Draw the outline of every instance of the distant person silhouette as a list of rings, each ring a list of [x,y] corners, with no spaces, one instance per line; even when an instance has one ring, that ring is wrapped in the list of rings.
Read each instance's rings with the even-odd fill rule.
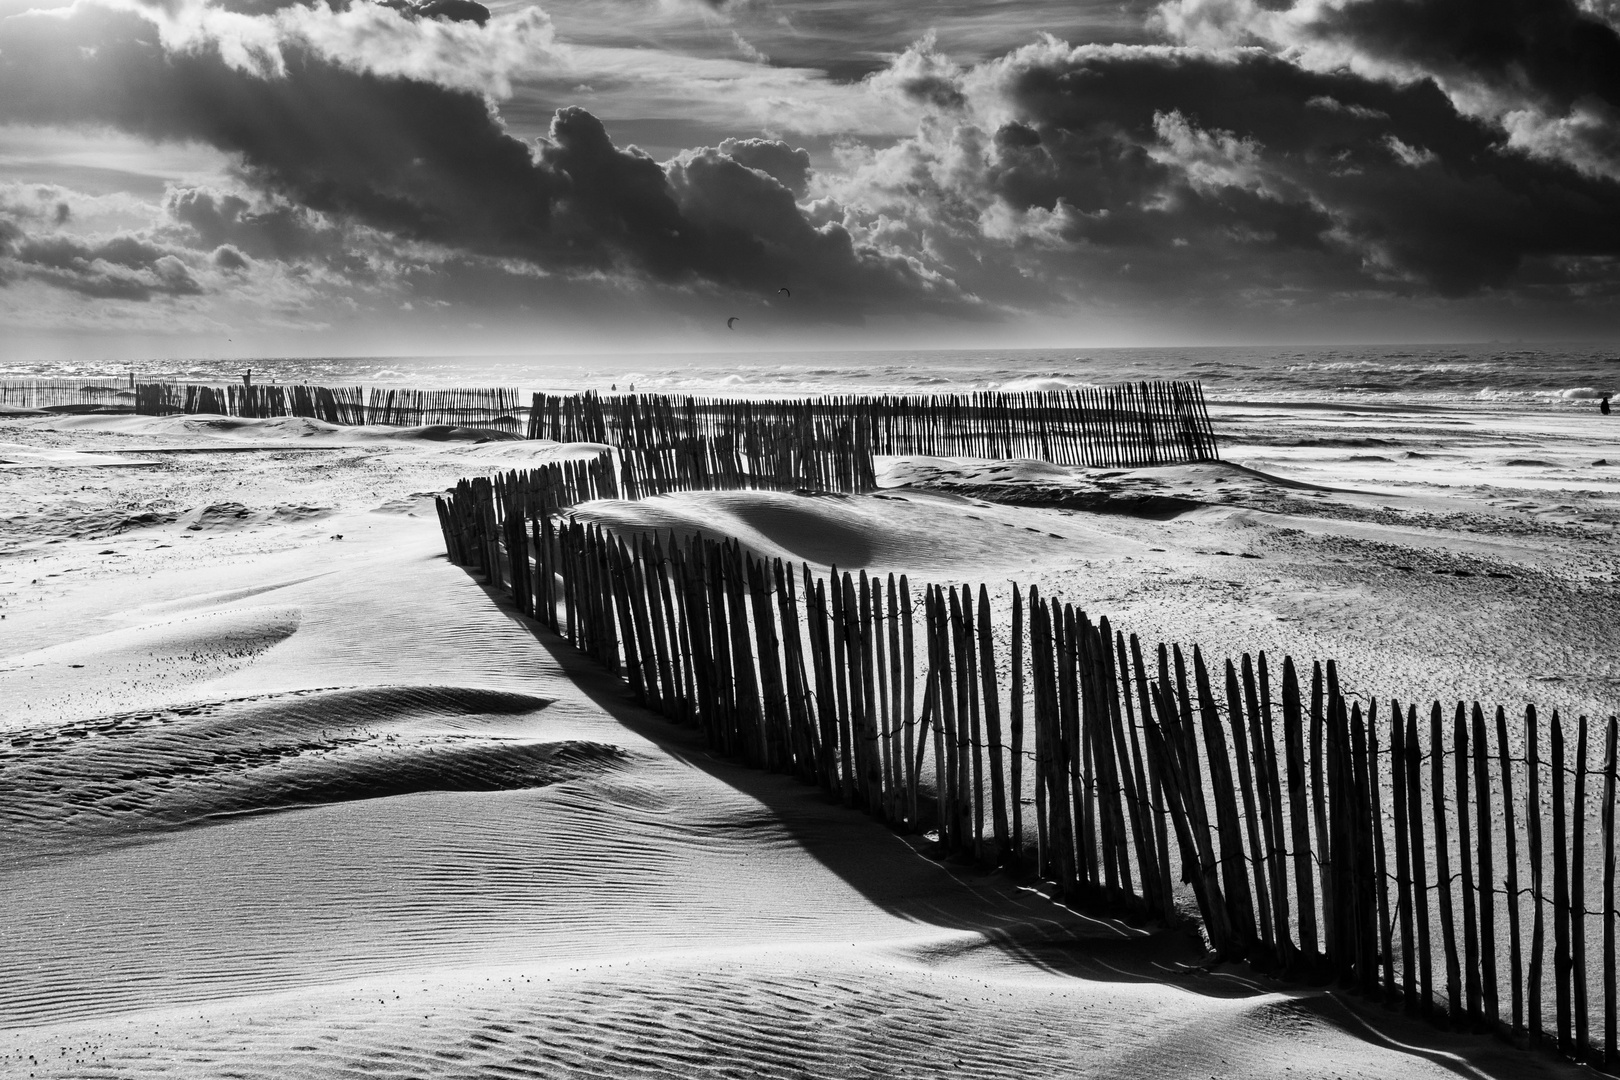
[[[616,383],[612,383],[610,387],[610,392],[617,392],[617,387]]]
[[[1605,395],[1601,400],[1600,405],[1600,413],[1604,415],[1609,415],[1611,412],[1611,408],[1609,402],[1609,396]]]

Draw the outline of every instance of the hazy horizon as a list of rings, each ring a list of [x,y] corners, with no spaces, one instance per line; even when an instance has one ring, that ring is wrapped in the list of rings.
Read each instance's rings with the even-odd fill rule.
[[[70,366],[74,364],[139,364],[193,361],[308,361],[325,360],[380,361],[399,360],[551,362],[598,359],[658,358],[701,359],[916,353],[1127,352],[1206,351],[1251,349],[1260,352],[1357,349],[1458,349],[1504,347],[1620,349],[1620,334],[1604,337],[1486,338],[1230,341],[1116,343],[1112,342],[1040,342],[1009,346],[989,343],[944,345],[920,344],[796,346],[666,347],[491,351],[310,351],[282,353],[196,350],[122,355],[90,352],[51,355],[24,350],[0,351],[0,372],[31,366]]]

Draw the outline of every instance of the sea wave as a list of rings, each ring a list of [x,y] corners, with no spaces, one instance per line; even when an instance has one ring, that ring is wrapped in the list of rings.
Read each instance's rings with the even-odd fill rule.
[[[1048,392],[1095,388],[1100,384],[1067,378],[1055,377],[1028,377],[1006,381],[995,388],[1007,392]]]
[[[462,386],[506,386],[528,391],[625,393],[633,384],[638,391],[719,396],[779,397],[845,393],[918,394],[1069,389],[1148,379],[1197,379],[1212,400],[1336,401],[1393,404],[1519,403],[1535,408],[1576,408],[1605,392],[1618,371],[1612,345],[1478,344],[1474,345],[1087,349],[801,351],[768,353],[651,353],[584,356],[223,358],[146,361],[135,367],[121,361],[17,362],[0,365],[0,379],[62,377],[126,384],[131,376],[143,381],[237,382],[249,366],[255,382],[393,386],[429,389]]]

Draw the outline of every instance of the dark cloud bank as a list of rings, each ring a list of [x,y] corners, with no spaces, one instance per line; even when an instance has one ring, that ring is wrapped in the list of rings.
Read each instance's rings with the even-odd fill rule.
[[[986,178],[994,194],[1016,208],[1069,206],[1063,235],[1077,243],[1159,256],[1177,251],[1176,240],[1207,256],[1315,253],[1318,278],[1348,284],[1350,272],[1401,288],[1456,296],[1510,283],[1528,259],[1610,255],[1620,250],[1620,189],[1611,181],[1583,176],[1570,166],[1502,149],[1500,135],[1458,113],[1431,81],[1396,87],[1343,73],[1315,73],[1259,52],[1222,57],[1184,54],[1112,56],[1107,53],[1020,64],[1007,82],[1021,119],[997,129]]]
[[[184,52],[165,51],[151,25],[137,15],[87,8],[68,18],[15,19],[0,35],[0,118],[13,122],[59,125],[105,124],[156,140],[198,140],[239,156],[243,175],[253,186],[292,204],[393,235],[477,255],[514,259],[557,273],[621,272],[662,282],[770,295],[788,281],[826,305],[928,304],[961,299],[904,258],[859,248],[841,226],[811,227],[794,202],[806,184],[808,156],[783,144],[748,139],[687,153],[666,168],[639,151],[615,147],[599,119],[579,108],[559,109],[544,145],[535,148],[507,134],[482,96],[417,80],[381,77],[341,66],[295,46],[284,46],[286,73],[272,78],[231,67],[212,46]],[[244,217],[245,204],[226,207],[199,193],[171,201],[175,216],[205,238],[224,242],[244,230],[258,237],[242,248],[282,256],[298,254],[298,230],[263,216]],[[0,235],[14,260],[33,266],[26,242]]]
[[[84,6],[68,17],[14,19],[0,25],[0,120],[34,124],[104,124],[156,140],[199,140],[237,156],[244,180],[271,198],[266,207],[211,192],[173,192],[168,212],[220,269],[241,270],[257,259],[343,261],[345,223],[449,252],[446,258],[503,260],[559,277],[614,276],[714,295],[770,297],[789,282],[816,318],[1030,308],[1087,295],[1105,302],[1329,302],[1336,297],[1465,297],[1495,290],[1511,298],[1607,305],[1618,281],[1620,186],[1602,164],[1620,148],[1620,124],[1609,122],[1620,91],[1620,39],[1611,23],[1564,0],[1360,0],[1298,30],[1311,43],[1337,45],[1378,77],[1306,64],[1251,41],[1217,48],[1033,45],[966,71],[922,48],[895,62],[891,86],[925,115],[922,128],[846,180],[815,190],[808,155],[783,142],[751,138],[686,152],[666,163],[615,145],[595,115],[563,107],[538,147],[511,137],[482,96],[420,80],[374,76],[289,44],[284,75],[266,76],[227,65],[214,47],[169,51],[139,15]],[[96,244],[49,235],[50,223],[0,217],[0,276],[32,276],[97,296],[185,295],[201,287],[172,252],[130,237]],[[1578,114],[1576,135],[1531,146],[1515,144],[1497,117],[1459,112],[1453,92],[1458,79],[1535,108],[1549,131]],[[414,15],[482,21],[464,0],[434,0]]]

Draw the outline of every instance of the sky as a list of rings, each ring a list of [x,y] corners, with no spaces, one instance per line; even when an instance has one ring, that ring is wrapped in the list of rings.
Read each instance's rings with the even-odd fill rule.
[[[546,0],[69,0],[0,0],[0,358],[354,355],[927,346],[980,347],[1620,339],[1620,0]]]

